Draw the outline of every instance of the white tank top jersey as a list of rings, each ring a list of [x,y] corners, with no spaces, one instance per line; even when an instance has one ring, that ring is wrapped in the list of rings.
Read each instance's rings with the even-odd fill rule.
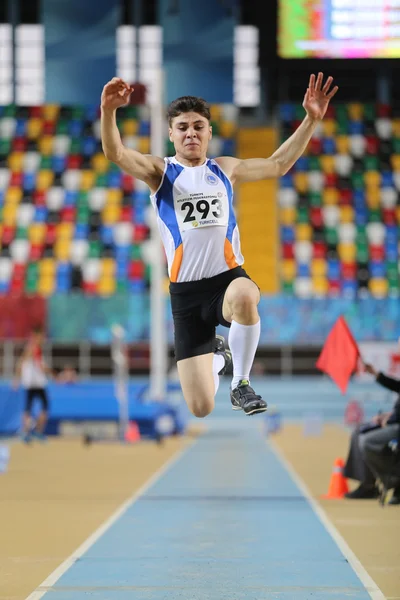
[[[244,260],[241,253],[239,233],[233,208],[233,190],[231,182],[214,159],[207,159],[203,165],[192,167],[187,167],[178,162],[175,157],[166,157],[163,178],[157,191],[151,195],[151,200],[157,215],[158,226],[167,256],[168,272],[171,282],[181,282],[194,281],[215,276],[223,272],[243,264]]]
[[[40,362],[35,359],[29,358],[23,361],[21,372],[21,382],[23,387],[27,389],[34,388],[45,388],[47,383],[47,378],[43,369]]]

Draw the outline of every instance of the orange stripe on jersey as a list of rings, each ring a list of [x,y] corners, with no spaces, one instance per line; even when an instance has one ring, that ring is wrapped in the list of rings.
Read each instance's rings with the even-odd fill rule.
[[[226,237],[224,245],[224,252],[225,260],[227,264],[230,269],[237,267],[238,265],[236,261],[235,256],[233,250],[232,244]]]
[[[182,243],[176,248],[175,252],[174,257],[171,268],[171,274],[170,278],[171,282],[176,282],[177,280],[182,261],[183,255],[183,245]]]

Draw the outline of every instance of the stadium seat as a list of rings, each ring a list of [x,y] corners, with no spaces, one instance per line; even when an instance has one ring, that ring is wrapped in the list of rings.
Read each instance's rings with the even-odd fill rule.
[[[399,297],[399,262],[398,230],[400,223],[400,207],[398,201],[400,190],[400,118],[392,118],[391,107],[380,104],[354,102],[331,106],[324,120],[317,128],[304,156],[298,161],[291,173],[287,174],[280,183],[279,196],[282,252],[281,256],[286,268],[282,270],[282,291],[303,296],[342,296],[348,298],[369,295],[379,298],[391,295]],[[292,131],[299,125],[299,116],[295,105],[288,103],[281,108],[282,124],[286,131]],[[305,250],[307,242],[312,248],[312,257]]]

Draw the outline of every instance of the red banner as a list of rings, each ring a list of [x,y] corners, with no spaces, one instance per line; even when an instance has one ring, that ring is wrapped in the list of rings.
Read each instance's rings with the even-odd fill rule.
[[[47,314],[47,302],[45,298],[38,296],[18,296],[8,295],[6,296],[0,296],[0,339],[24,339],[28,337],[34,327],[41,326],[46,332]]]

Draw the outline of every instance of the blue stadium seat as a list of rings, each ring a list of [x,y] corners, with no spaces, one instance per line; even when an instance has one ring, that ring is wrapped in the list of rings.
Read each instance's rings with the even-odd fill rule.
[[[74,239],[79,240],[83,240],[87,239],[89,231],[89,225],[85,223],[76,223],[75,228],[75,232]]]
[[[113,244],[114,239],[113,236],[113,230],[112,226],[103,224],[101,227],[101,238],[104,244]]]
[[[76,205],[78,196],[78,191],[68,190],[65,192],[64,201],[64,207],[72,207]]]
[[[87,136],[83,138],[82,152],[83,156],[88,157],[92,156],[96,151],[97,144],[95,138],[91,136]]]
[[[338,280],[340,277],[341,269],[340,265],[340,261],[337,259],[328,259],[327,262],[327,278],[331,280]]]
[[[362,135],[364,131],[364,125],[362,121],[355,121],[351,120],[350,122],[349,120],[349,129],[348,131],[350,135]]]
[[[64,155],[54,155],[52,158],[52,170],[57,174],[61,173],[65,170],[66,166],[66,156]]]
[[[35,212],[34,221],[40,223],[45,223],[47,220],[48,212],[47,207],[43,206],[36,206]]]

